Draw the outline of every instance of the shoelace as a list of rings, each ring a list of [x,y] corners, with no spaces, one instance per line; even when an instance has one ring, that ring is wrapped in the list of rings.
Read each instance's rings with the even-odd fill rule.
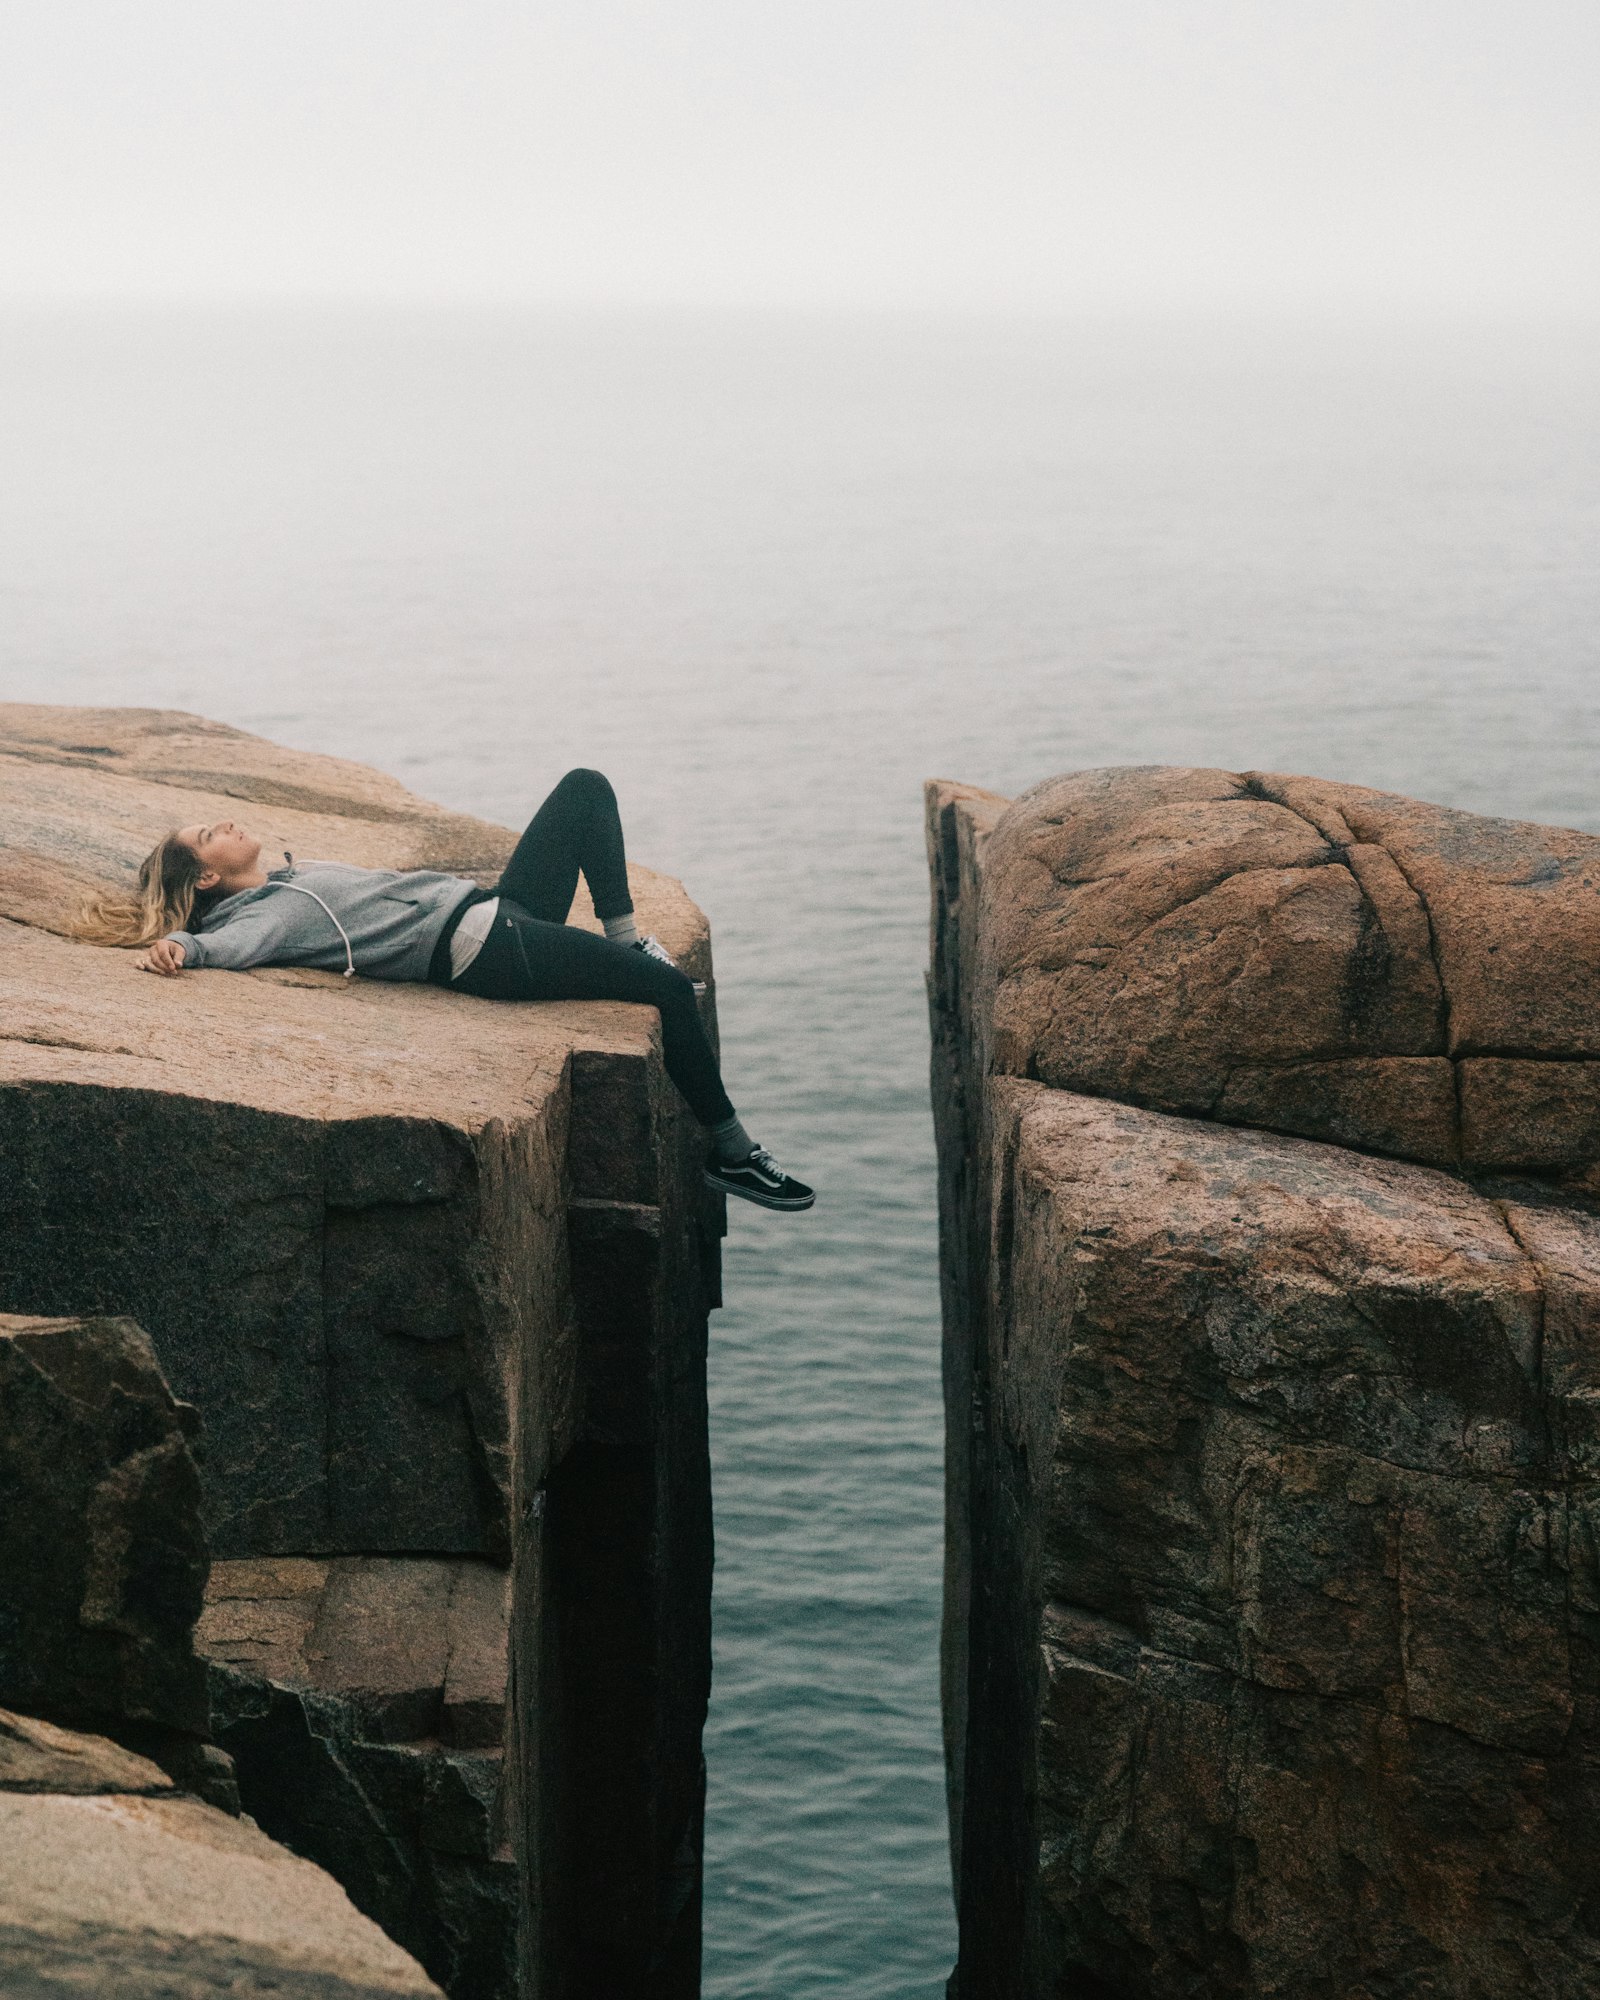
[[[780,1180],[786,1177],[782,1169],[770,1153],[763,1148],[758,1146],[747,1158],[746,1164],[755,1166],[760,1170],[769,1173]]]

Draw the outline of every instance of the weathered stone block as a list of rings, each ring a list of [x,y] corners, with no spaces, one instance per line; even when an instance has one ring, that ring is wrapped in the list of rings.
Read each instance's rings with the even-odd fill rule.
[[[63,1729],[39,1718],[0,1710],[0,1793],[24,1793],[153,1795],[175,1791],[173,1780],[160,1767],[107,1738]]]
[[[487,1710],[495,1715],[494,1748],[501,1740],[508,1689],[509,1573],[473,1558],[380,1558],[230,1560],[214,1565],[196,1641],[205,1659],[251,1677],[337,1695],[350,1706],[358,1732],[376,1742],[440,1737],[456,1742],[484,1734]]]
[[[224,1561],[214,1567],[197,1641],[211,1663],[216,1738],[234,1759],[251,1810],[265,1830],[337,1874],[360,1909],[415,1955],[449,1992],[476,2000],[509,2000],[518,1993],[519,1872],[509,1845],[513,1807],[502,1750],[509,1719],[510,1576],[475,1559],[389,1558]]]
[[[1600,1156],[1600,1062],[1492,1057],[1466,1057],[1457,1063],[1463,1155],[1473,1166],[1484,1171],[1528,1171],[1544,1174],[1582,1173]]]
[[[8,1238],[4,1273],[10,1297],[120,1305],[156,1327],[163,1364],[178,1393],[205,1413],[209,1529],[217,1551],[418,1548],[506,1551],[509,1495],[505,1399],[509,1352],[539,1307],[532,1274],[511,1261],[531,1250],[521,1218],[485,1211],[476,1183],[494,1132],[469,1137],[409,1116],[352,1137],[318,1121],[164,1092],[128,1092],[53,1084],[0,1092],[0,1145],[21,1170],[0,1196]],[[361,1139],[385,1160],[380,1170],[410,1198],[355,1205],[348,1159]],[[451,1142],[460,1157],[449,1193],[439,1192],[438,1155]]]
[[[0,1988],[9,2000],[53,2000],[68,1994],[114,1995],[120,2000],[211,2000],[211,1996],[281,1996],[289,2000],[443,2000],[438,1989],[407,1954],[355,1910],[332,1877],[268,1839],[253,1826],[176,1793],[163,1772],[107,1741],[0,1712]]]
[[[1509,1991],[1573,2000],[1600,1985],[1594,1809],[1600,1798],[1600,1221],[1593,1009],[1586,996],[1600,938],[1600,842],[1308,780],[1211,772],[1078,773],[1006,802],[952,784],[929,787],[935,1111],[939,1134],[949,1502],[943,1685],[962,1958],[952,1991],[997,2000],[1080,1992],[1125,2000],[1484,1999]]]
[[[1076,1966],[1144,1995],[1350,1992],[1386,1961],[1341,1950],[1337,1985],[1323,1955],[1350,1912],[1351,1871],[1381,1869],[1386,1916],[1413,1936],[1445,1993],[1486,1995],[1519,1964],[1532,1992],[1581,1992],[1600,1955],[1559,1920],[1540,1932],[1474,1893],[1461,1859],[1448,1898],[1400,1855],[1431,1845],[1445,1808],[1425,1795],[1429,1729],[1468,1742],[1473,1812],[1518,1799],[1499,1833],[1486,1826],[1471,1866],[1537,1875],[1563,1912],[1583,1896],[1596,1856],[1570,1825],[1570,1787],[1600,1785],[1600,1741],[1575,1701],[1574,1651],[1591,1640],[1595,1561],[1570,1516],[1599,1498],[1557,1443],[1563,1396],[1544,1376],[1537,1333],[1552,1284],[1596,1307],[1600,1217],[1565,1213],[1583,1259],[1532,1261],[1497,1203],[1436,1172],[1014,1084],[996,1089],[997,1229],[1007,1232],[986,1360],[994,1417],[983,1468],[988,1526],[980,1564],[993,1592],[969,1643],[995,1657],[1037,1646],[1045,1696],[1012,1780],[990,1716],[970,1724],[966,1783],[1009,1794],[1021,1826],[1038,1794],[1038,1913],[1015,1942],[1014,1984],[977,1989],[1047,1993]],[[1269,1859],[1304,1841],[1310,1812],[1316,1851],[1297,1853],[1295,1937],[1240,1925],[1241,1908],[1284,1905]],[[1326,1754],[1305,1758],[1306,1731],[1338,1743],[1338,1805],[1318,1795]],[[968,1861],[975,1872],[1027,1862],[1015,1853]],[[1032,1712],[1025,1679],[1011,1695],[1018,1717]]]
[[[1483,818],[1353,786],[1274,774],[1129,767],[1069,774],[1032,788],[1001,815],[989,815],[982,914],[962,928],[977,965],[969,1019],[984,1068],[1175,1112],[1253,1123],[1440,1164],[1578,1171],[1600,1163],[1600,1036],[1588,995],[1600,949],[1600,840],[1573,831]],[[966,788],[934,786],[929,809],[937,820]],[[930,825],[930,851],[960,838]],[[1461,1104],[1448,1078],[1451,1065],[1461,1070]]]
[[[1444,1166],[1454,1165],[1463,1143],[1482,1145],[1476,1129],[1468,1143],[1458,1139],[1458,1124],[1464,1112],[1457,1099],[1458,1084],[1475,1065],[1454,1064],[1444,1057],[1384,1056],[1311,1060],[1263,1066],[1244,1065],[1231,1070],[1209,1114],[1222,1122],[1261,1126]]]
[[[568,1160],[612,1197],[651,1200],[659,1135],[615,1066],[660,1061],[654,1011],[617,1005],[501,1006],[439,991],[293,970],[145,977],[129,955],[59,938],[83,889],[123,876],[163,831],[255,803],[270,845],[370,865],[494,872],[511,851],[511,832],[437,808],[362,767],[291,752],[193,717],[0,705],[0,936],[0,1302],[28,1312],[127,1312],[150,1328],[169,1381],[206,1417],[207,1525],[216,1554],[429,1551],[509,1555],[513,1482],[508,1395],[562,1319]],[[641,916],[701,978],[710,974],[706,923],[676,883],[637,868],[631,880]]]
[[[0,1610],[0,1701],[36,1714],[114,1729],[143,1724],[203,1738],[207,1720],[204,1664],[194,1654],[190,1635],[203,1598],[208,1560],[200,1525],[200,1483],[190,1448],[194,1413],[174,1401],[145,1332],[128,1319],[52,1320],[0,1315]]]

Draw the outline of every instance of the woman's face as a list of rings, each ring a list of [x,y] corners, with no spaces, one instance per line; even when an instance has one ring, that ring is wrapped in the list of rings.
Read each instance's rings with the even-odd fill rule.
[[[230,819],[181,829],[179,839],[194,852],[202,865],[198,886],[207,889],[223,885],[254,870],[261,850],[260,841]]]

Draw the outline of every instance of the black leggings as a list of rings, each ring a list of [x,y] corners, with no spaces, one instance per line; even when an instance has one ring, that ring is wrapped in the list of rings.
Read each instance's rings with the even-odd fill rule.
[[[735,1115],[700,1018],[690,978],[636,949],[565,924],[581,870],[601,920],[631,912],[622,830],[614,790],[601,773],[578,768],[562,779],[530,822],[496,888],[501,907],[478,955],[455,982],[449,979],[447,946],[437,956],[435,977],[459,991],[499,1000],[620,1000],[655,1006],[661,1015],[666,1070],[702,1125],[717,1125]]]

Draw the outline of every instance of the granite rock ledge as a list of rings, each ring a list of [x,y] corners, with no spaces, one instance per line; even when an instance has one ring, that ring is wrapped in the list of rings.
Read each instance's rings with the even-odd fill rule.
[[[211,2000],[211,1996],[277,1995],[283,2000],[377,2000],[383,1995],[443,1996],[418,1963],[353,1907],[339,1883],[241,1818],[228,1757],[205,1741],[205,1671],[192,1639],[206,1574],[192,1413],[173,1401],[145,1332],[130,1320],[0,1317],[0,1776],[0,1990],[11,2000],[112,1993],[122,2000]],[[93,1716],[105,1734],[61,1725]]]
[[[356,1910],[332,1877],[269,1839],[251,1824],[179,1792],[160,1768],[109,1741],[0,1710],[0,1988],[10,2000],[65,2000],[71,1995],[114,1994],[120,2000],[435,2000],[441,1991],[417,1963]]]
[[[159,980],[65,933],[83,890],[124,876],[168,827],[233,814],[258,829],[270,851],[493,878],[515,843],[512,831],[434,807],[381,774],[178,713],[0,706],[0,1308],[27,1315],[129,1315],[146,1328],[172,1392],[197,1414],[202,1514],[216,1573],[201,1635],[217,1729],[233,1748],[244,1803],[275,1836],[321,1860],[380,1924],[406,1894],[415,1950],[456,2000],[621,1991],[677,1996],[698,1990],[702,1724],[709,1679],[710,1510],[704,1386],[706,1314],[717,1301],[721,1205],[700,1183],[697,1133],[664,1076],[654,1010],[604,1004],[494,1005],[435,990],[283,969]],[[701,980],[712,977],[707,924],[676,882],[632,869],[640,917]],[[304,1774],[340,1765],[371,1839],[364,1845],[299,1807],[278,1760],[293,1737]],[[440,1609],[458,1644],[440,1661],[415,1635]],[[308,1602],[307,1651],[290,1629]]]
[[[1300,777],[1152,768],[1075,772],[1009,800],[950,782],[928,786],[934,1099],[939,1143],[948,1477],[944,1708],[961,1957],[951,1990],[974,2000],[1101,1994],[1119,2000],[1345,2000],[1350,1995],[1482,2000],[1508,1992],[1575,2000],[1600,1988],[1600,1431],[1599,840]]]

